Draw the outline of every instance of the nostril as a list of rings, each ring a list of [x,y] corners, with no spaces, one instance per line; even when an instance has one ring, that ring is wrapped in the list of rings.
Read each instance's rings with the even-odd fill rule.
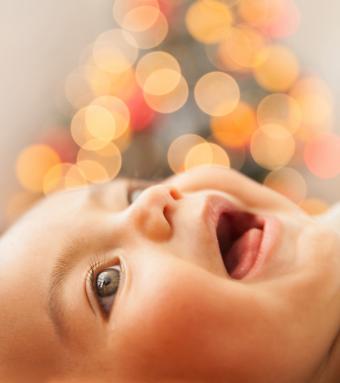
[[[165,206],[163,209],[163,214],[166,220],[170,226],[171,228],[172,224],[171,226],[170,212],[171,208],[170,210],[169,206]]]
[[[180,200],[182,197],[181,193],[176,189],[170,189],[170,192],[169,190],[171,197],[175,200]]]

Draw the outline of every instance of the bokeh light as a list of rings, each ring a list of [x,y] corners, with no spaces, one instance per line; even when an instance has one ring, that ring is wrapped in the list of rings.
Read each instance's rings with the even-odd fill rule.
[[[186,25],[189,32],[195,39],[205,44],[214,44],[220,42],[227,36],[233,21],[233,16],[230,9],[226,3],[214,0],[197,0],[189,8],[186,15]]]
[[[16,172],[18,180],[24,188],[32,192],[41,193],[43,189],[44,178],[50,169],[60,163],[60,158],[56,151],[46,145],[32,145],[23,150],[18,157],[16,165]]]
[[[46,174],[43,181],[43,191],[45,195],[59,191],[69,189],[82,187],[88,184],[85,175],[79,167],[73,164],[69,163],[60,163],[51,168]]]
[[[204,142],[205,143],[198,144],[192,147],[187,154],[185,158],[184,165],[185,170],[188,170],[197,166],[206,165],[218,165],[230,168],[230,161],[228,156],[225,150],[216,144],[212,143]]]
[[[258,106],[257,111],[257,117],[259,125],[264,125],[270,123],[278,124],[288,129],[293,135],[300,128],[302,119],[302,112],[300,107],[296,100],[286,94],[277,93],[269,95],[262,99]]]
[[[295,142],[290,132],[280,125],[272,124],[267,124],[256,130],[252,135],[250,148],[251,154],[256,163],[257,163],[264,168],[271,170],[282,167],[288,164],[295,152]]]
[[[243,20],[259,29],[268,36],[274,38],[280,38],[289,36],[296,32],[300,23],[300,14],[294,0],[239,0],[238,8],[239,14]]]
[[[168,33],[169,28],[167,19],[162,12],[159,12],[157,18],[153,24],[147,29],[143,31],[134,32],[130,31],[131,34],[135,40],[137,44],[140,49],[148,49],[156,47],[163,42],[166,37]]]
[[[307,188],[306,182],[302,175],[296,170],[292,168],[285,167],[271,172],[267,175],[264,181],[264,185],[287,197],[292,201],[298,204],[306,198]]]
[[[104,142],[109,142],[115,137],[116,127],[115,120],[109,111],[101,106],[97,105],[89,105],[85,111],[85,124],[88,131],[93,138],[100,140]]]
[[[329,204],[321,199],[317,198],[307,198],[301,202],[300,206],[307,214],[312,215],[319,215],[325,213],[330,208]]]
[[[109,143],[109,144],[99,150],[95,151],[89,151],[84,149],[80,149],[77,156],[77,163],[82,170],[86,179],[93,182],[97,181],[108,180],[113,180],[118,174],[121,168],[122,164],[122,159],[121,152],[118,146],[113,143]],[[96,166],[98,169],[98,175],[95,174]],[[83,168],[87,168],[84,171]]]
[[[44,124],[44,132],[34,139],[35,144],[31,144],[19,153],[16,166],[17,178],[23,190],[19,193],[13,192],[6,213],[8,221],[13,220],[42,195],[63,189],[110,181],[119,176],[149,178],[155,179],[181,172],[202,164],[217,164],[237,169],[284,195],[310,214],[320,214],[330,205],[322,199],[311,197],[320,194],[312,180],[321,182],[327,190],[327,179],[335,183],[340,175],[340,139],[335,121],[335,101],[328,85],[316,74],[310,75],[300,63],[289,41],[286,46],[284,39],[297,32],[301,16],[295,0],[193,0],[188,2],[159,0],[112,0],[112,12],[115,25],[114,29],[103,31],[86,46],[74,70],[68,75],[62,92],[69,103],[59,99],[56,120]]]
[[[155,51],[146,54],[140,59],[136,67],[136,78],[138,83],[141,88],[144,88],[145,84],[150,76],[159,71],[163,70],[167,70],[176,72],[181,73],[181,69],[179,64],[176,58],[169,53],[162,51]]]
[[[327,133],[316,136],[306,143],[304,154],[304,158],[307,168],[315,175],[320,178],[325,179],[333,178],[340,174],[340,136],[330,133]]]
[[[239,67],[246,69],[251,69],[261,64],[264,59],[263,50],[265,46],[265,41],[262,35],[256,30],[244,25],[243,25],[232,28],[226,37],[220,45],[219,50],[219,57],[222,62],[235,64],[236,68]]]
[[[220,143],[229,147],[239,148],[247,145],[250,141],[252,134],[257,127],[256,116],[254,109],[252,106],[245,102],[240,102],[234,110],[230,114],[219,117],[213,117],[211,120],[211,127],[214,138]]]
[[[150,28],[150,26],[154,24],[158,17],[160,12],[159,5],[157,0],[116,0],[113,4],[113,15],[115,19],[124,29],[135,32],[141,32],[146,30]]]
[[[110,73],[117,74],[122,73],[130,68],[136,60],[138,56],[138,48],[137,43],[134,38],[129,32],[119,29],[112,29],[101,34],[96,40],[93,47],[93,57],[96,64],[101,69]]]
[[[293,53],[285,46],[277,44],[273,44],[262,49],[259,53],[261,57],[260,64],[254,68],[254,76],[259,85],[266,90],[274,92],[281,92],[289,90],[297,79],[299,74],[299,64],[297,59]]]
[[[163,81],[157,85],[154,81],[153,84],[153,92],[157,89],[156,93],[161,93],[156,95],[144,92],[144,98],[148,106],[157,112],[166,114],[175,112],[183,106],[186,102],[188,98],[189,94],[189,90],[187,82],[183,76],[177,72],[170,70],[172,74],[176,73],[169,80]],[[168,93],[163,93],[171,89],[174,83],[178,85]],[[149,90],[151,87],[151,80],[150,85]],[[179,78],[176,76],[179,75]]]
[[[95,99],[91,102],[90,107],[102,108],[100,109],[96,109],[103,113],[102,109],[105,110],[105,116],[108,120],[107,122],[108,128],[107,126],[108,133],[113,133],[113,135],[107,135],[103,134],[104,138],[100,137],[96,137],[108,142],[112,140],[115,140],[122,136],[129,128],[130,122],[130,113],[129,109],[125,103],[120,99],[116,97],[112,96],[103,96]],[[90,133],[94,136],[91,130],[89,129]],[[103,123],[104,127],[99,128],[103,130],[105,126]],[[98,122],[94,120],[93,123]],[[110,139],[104,139],[110,137]],[[98,121],[99,123],[102,121]],[[96,129],[95,127],[92,129]],[[109,119],[108,114],[110,117]]]
[[[192,134],[185,134],[176,138],[170,145],[168,149],[167,156],[169,166],[174,173],[179,173],[185,170],[185,160],[187,155],[192,148],[199,144],[207,142],[203,138],[198,135]]]
[[[327,85],[321,79],[314,76],[307,76],[298,80],[291,90],[290,95],[296,100],[300,107],[302,115],[302,126],[299,134],[301,138],[307,140],[314,135],[320,133],[329,131],[333,124],[333,97]]]
[[[214,72],[210,72],[201,77],[197,82],[195,86],[194,93],[195,99],[197,104],[202,111],[212,116],[223,116],[232,112],[237,106],[240,100],[240,90],[237,83],[233,77],[223,72],[216,71]]]
[[[110,140],[103,140],[97,137],[94,137],[90,132],[88,128],[86,119],[86,115],[88,108],[82,108],[75,114],[72,120],[71,125],[71,133],[74,140],[80,147],[90,150],[97,150],[102,148],[107,145]]]

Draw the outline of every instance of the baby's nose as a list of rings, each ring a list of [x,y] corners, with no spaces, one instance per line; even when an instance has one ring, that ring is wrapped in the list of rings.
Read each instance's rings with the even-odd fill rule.
[[[144,190],[130,207],[129,219],[137,230],[144,236],[151,240],[158,241],[163,241],[168,239],[171,237],[173,229],[172,216],[176,209],[177,201],[183,197],[177,189],[162,185],[155,185]]]

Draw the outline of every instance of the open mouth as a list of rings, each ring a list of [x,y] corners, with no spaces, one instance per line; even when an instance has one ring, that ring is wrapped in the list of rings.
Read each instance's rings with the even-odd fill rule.
[[[254,265],[258,257],[263,239],[264,227],[264,220],[257,216],[251,213],[233,210],[233,211],[222,212],[219,216],[216,228],[216,234],[221,256],[228,275],[234,279],[242,279],[247,275]]]

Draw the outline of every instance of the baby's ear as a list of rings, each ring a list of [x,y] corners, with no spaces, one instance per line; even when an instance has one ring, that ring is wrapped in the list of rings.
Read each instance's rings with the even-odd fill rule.
[[[340,202],[334,205],[326,212],[317,217],[317,220],[321,223],[326,225],[329,226],[335,230],[340,234]]]

